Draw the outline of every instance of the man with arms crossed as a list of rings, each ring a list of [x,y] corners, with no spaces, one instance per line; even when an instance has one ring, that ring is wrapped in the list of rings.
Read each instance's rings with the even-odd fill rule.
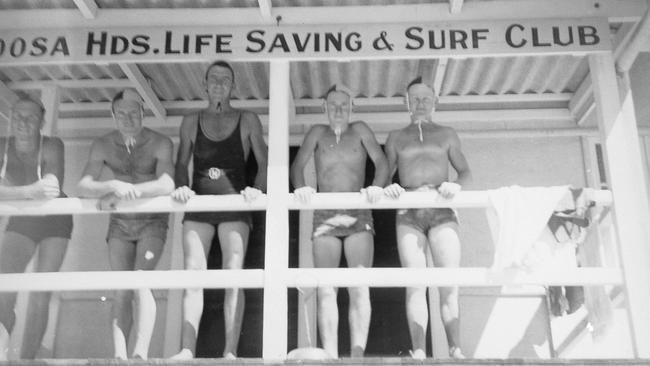
[[[4,152],[0,170],[0,200],[44,200],[66,196],[60,191],[64,176],[64,146],[59,138],[42,136],[41,132],[44,122],[44,108],[40,102],[27,98],[22,98],[12,105],[10,121],[10,137],[0,139],[0,151]],[[72,231],[73,221],[71,215],[53,215],[51,216],[13,216],[9,218],[0,253],[0,273],[22,273],[38,248],[38,254],[35,272],[54,272],[60,269]],[[51,292],[31,292],[29,299],[21,358],[31,359],[35,357],[39,349],[47,324]],[[0,292],[0,361],[7,361],[10,334],[15,324],[15,314],[16,292]]]
[[[230,103],[231,93],[234,88],[235,77],[232,67],[224,61],[216,61],[207,68],[204,81],[209,99],[209,106],[200,112],[184,117],[180,130],[180,143],[175,170],[176,189],[172,197],[184,203],[196,193],[200,195],[243,194],[247,202],[255,199],[266,188],[267,149],[261,124],[257,115],[251,112],[233,108]],[[214,235],[218,235],[223,256],[222,269],[242,269],[252,223],[250,212],[189,212],[184,215],[183,236],[185,270],[207,270],[207,258]],[[196,339],[200,320],[203,310],[203,289],[186,289],[184,293],[181,351],[172,358],[186,359],[195,357]],[[226,341],[223,357],[236,358],[244,308],[244,293],[242,289],[225,289],[224,309]],[[252,150],[258,166],[255,187],[246,187],[246,162]],[[192,190],[189,186],[188,166],[193,158]]]
[[[388,160],[390,178],[398,171],[401,186],[395,183],[385,188],[385,194],[396,199],[403,191],[430,191],[439,193],[443,198],[452,198],[472,177],[466,160],[461,150],[460,140],[454,130],[434,123],[432,117],[436,101],[435,92],[418,78],[407,87],[407,104],[411,117],[411,123],[405,128],[391,132],[386,143],[386,152]],[[455,212],[449,208],[399,209],[396,216],[396,229],[399,255],[403,267],[426,267],[426,249],[430,247],[435,267],[459,267],[461,253],[458,233],[458,222]],[[411,287],[406,289],[406,310],[410,334],[413,347],[412,354],[413,358],[426,358],[426,334],[428,318],[425,287]],[[447,336],[450,357],[463,358],[459,342],[459,326],[458,287],[440,287],[440,309]],[[450,182],[448,164],[456,170],[458,178],[455,182]]]
[[[307,203],[315,190],[305,184],[304,173],[305,166],[313,155],[315,160],[318,188],[318,192],[356,192],[361,190],[370,202],[376,202],[384,193],[380,187],[387,178],[388,168],[386,159],[373,133],[363,121],[350,122],[352,94],[344,88],[335,86],[328,91],[325,104],[329,125],[315,125],[308,132],[291,168],[291,178],[294,185],[296,198]],[[314,214],[313,250],[315,266],[321,268],[333,268],[338,267],[343,249],[349,267],[371,267],[373,260],[373,224],[370,210],[316,210]],[[371,313],[371,307],[368,287],[349,288],[350,299],[349,318],[351,337],[351,357],[363,357],[366,345]],[[332,358],[338,358],[338,324],[337,289],[330,287],[318,287],[318,321],[321,339],[324,348]],[[363,190],[365,175],[366,160],[369,155],[375,166],[375,175],[372,185]]]
[[[85,197],[99,197],[99,209],[112,210],[120,200],[132,200],[137,198],[167,195],[173,191],[174,183],[171,176],[173,167],[172,160],[173,146],[170,138],[143,126],[143,102],[139,94],[134,89],[125,89],[114,97],[112,103],[112,113],[118,129],[94,140],[88,161],[78,186],[81,195]],[[114,270],[153,270],[158,262],[167,236],[168,213],[138,213],[134,214],[111,214],[107,236],[110,266]],[[146,359],[156,316],[156,302],[150,289],[141,289],[136,291],[122,290],[116,291],[112,306],[112,327],[115,358],[127,359],[127,344],[133,321],[132,304],[134,299],[137,315],[135,344],[131,354],[133,358]],[[114,173],[114,179],[99,181],[104,166]]]

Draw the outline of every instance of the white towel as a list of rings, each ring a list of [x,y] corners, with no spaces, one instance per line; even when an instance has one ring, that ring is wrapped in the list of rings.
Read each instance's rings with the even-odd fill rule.
[[[493,269],[500,269],[525,266],[527,257],[545,228],[551,215],[565,195],[569,194],[569,186],[545,187],[529,187],[511,186],[488,191],[488,197],[490,205],[487,210],[487,215],[495,246]]]

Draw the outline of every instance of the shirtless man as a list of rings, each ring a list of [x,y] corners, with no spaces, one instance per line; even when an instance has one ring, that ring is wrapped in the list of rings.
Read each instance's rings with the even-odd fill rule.
[[[0,173],[0,199],[5,200],[25,199],[42,200],[66,196],[61,191],[64,174],[64,146],[59,138],[42,136],[41,132],[44,122],[44,109],[40,102],[27,98],[17,100],[11,111],[10,126],[11,137],[0,139],[0,148],[3,152]],[[9,218],[0,252],[0,273],[22,273],[38,248],[38,256],[35,272],[54,272],[59,271],[70,239],[73,225],[71,215],[56,215],[52,216],[13,216]],[[37,355],[48,321],[51,292],[31,292],[29,299],[21,358],[32,359]],[[16,293],[0,292],[0,361],[7,361],[9,342],[9,335],[15,324],[14,308],[16,300]]]
[[[252,112],[233,108],[229,102],[235,81],[233,68],[225,61],[216,61],[208,67],[204,80],[209,99],[209,107],[199,112],[184,117],[180,130],[180,142],[175,170],[176,189],[172,197],[184,203],[195,194],[203,195],[242,194],[247,201],[254,200],[266,188],[267,149],[261,124],[257,115]],[[207,258],[215,232],[218,236],[223,256],[222,269],[242,269],[252,223],[250,212],[189,212],[184,215],[183,236],[185,270],[207,270]],[[184,293],[182,339],[181,351],[172,358],[189,359],[195,356],[196,339],[200,320],[203,310],[203,289],[186,289]],[[224,310],[226,342],[223,357],[236,358],[245,302],[243,289],[225,289]],[[254,187],[246,187],[246,162],[252,149],[258,166]],[[189,182],[188,166],[191,158],[193,161],[192,189],[188,188]]]
[[[92,145],[89,158],[78,187],[82,196],[99,198],[99,209],[112,210],[120,200],[132,200],[137,198],[167,195],[174,190],[172,175],[173,144],[168,137],[142,126],[143,112],[143,102],[139,94],[134,89],[125,89],[114,97],[112,103],[112,112],[117,129],[95,140]],[[167,236],[168,213],[111,214],[107,236],[110,266],[114,270],[153,270],[158,262]],[[156,302],[150,289],[140,289],[135,292],[128,290],[116,291],[112,304],[112,327],[115,358],[127,359],[127,340],[133,324],[132,304],[134,300],[137,315],[135,344],[131,357],[146,359],[156,316]],[[98,181],[104,166],[114,173],[114,179]]]
[[[472,177],[466,160],[461,150],[460,140],[454,130],[434,123],[432,117],[436,101],[433,90],[418,79],[407,87],[407,104],[411,117],[411,122],[408,126],[390,133],[386,143],[386,152],[388,160],[390,178],[398,169],[400,182],[404,188],[395,183],[385,188],[385,194],[396,199],[404,190],[417,191],[433,191],[445,198],[452,198]],[[455,212],[448,208],[397,210],[396,229],[400,260],[403,267],[426,267],[426,248],[430,247],[435,267],[458,267],[460,263],[460,241],[457,233],[458,223]],[[408,323],[413,347],[412,354],[414,358],[426,358],[426,333],[428,318],[425,288],[406,288],[406,307]],[[444,324],[451,358],[464,358],[459,347],[459,330],[458,287],[439,287],[441,317]],[[448,167],[449,163],[456,171],[458,177],[454,183],[450,181]]]
[[[388,170],[386,159],[373,133],[363,121],[350,122],[352,99],[350,92],[343,88],[335,86],[328,91],[325,104],[329,125],[315,125],[308,132],[291,168],[291,178],[295,188],[295,195],[300,201],[308,202],[315,189],[305,184],[304,173],[305,166],[313,154],[315,158],[318,192],[362,192],[370,202],[375,202],[384,194],[381,187],[387,178]],[[349,267],[371,267],[373,260],[373,224],[370,210],[318,210],[314,212],[313,252],[315,266],[319,268],[338,268],[343,248]],[[349,318],[351,337],[351,357],[362,357],[365,350],[371,314],[371,307],[368,287],[348,288],[350,297]],[[337,289],[332,287],[318,287],[318,323],[323,347],[331,357],[338,358],[338,322]],[[363,189],[365,174],[366,160],[369,155],[375,166],[375,175],[372,185]]]

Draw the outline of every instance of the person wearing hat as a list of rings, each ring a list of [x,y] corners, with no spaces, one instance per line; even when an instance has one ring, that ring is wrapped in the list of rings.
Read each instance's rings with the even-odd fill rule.
[[[113,210],[120,201],[146,197],[169,195],[174,190],[173,173],[173,146],[170,138],[143,126],[144,111],[142,97],[133,89],[125,89],[114,96],[110,109],[116,125],[115,130],[93,141],[88,161],[78,185],[81,196],[99,198],[98,207],[103,210]],[[158,262],[167,237],[168,213],[140,213],[134,214],[116,213],[110,215],[107,237],[110,267],[114,270],[153,270]],[[116,290],[112,304],[112,327],[115,358],[126,359],[128,354],[127,345],[133,322],[132,301],[136,310],[135,343],[130,357],[146,359],[156,316],[156,302],[150,289],[140,289],[135,291],[125,290]],[[114,178],[106,180],[99,180],[104,167],[112,171]]]
[[[235,74],[231,65],[224,61],[218,60],[209,65],[205,73],[204,82],[208,96],[208,108],[184,117],[180,129],[180,140],[175,169],[175,182],[178,187],[171,196],[183,203],[195,195],[209,195],[242,194],[247,202],[260,196],[266,187],[267,167],[267,149],[260,120],[254,112],[234,108],[231,104],[231,95],[235,86]],[[252,226],[252,217],[249,211],[214,211],[210,212],[187,212],[183,219],[183,241],[185,270],[207,270],[207,256],[210,251],[214,236],[218,237],[222,252],[222,269],[242,269],[248,245],[248,240]],[[185,289],[183,303],[183,319],[181,349],[173,359],[189,359],[195,356],[198,329],[203,310],[203,289]],[[225,344],[223,354],[224,358],[236,358],[245,305],[244,290],[237,288],[226,288],[224,297]],[[258,168],[253,187],[248,186],[246,168],[251,153],[254,157]],[[191,159],[193,164],[191,185],[189,165]]]
[[[471,173],[457,134],[453,129],[435,123],[433,113],[435,109],[436,97],[432,88],[422,82],[421,78],[417,78],[407,86],[406,102],[411,119],[410,125],[390,133],[385,145],[389,168],[389,180],[398,171],[400,184],[392,183],[383,190],[388,197],[397,198],[404,190],[413,191],[435,192],[444,198],[453,198],[471,179]],[[427,246],[431,251],[435,267],[459,267],[461,251],[458,233],[458,222],[455,212],[448,208],[427,208],[425,209],[397,209],[396,220],[396,230],[399,256],[403,267],[425,267]],[[426,287],[408,287],[406,291],[406,308],[408,324],[413,348],[412,353],[413,358],[426,358],[426,333],[428,321],[428,313],[426,299]],[[459,336],[459,324],[458,287],[439,287],[441,316],[446,332],[450,356],[454,358],[464,358],[460,349]],[[455,181],[451,180],[448,167],[450,163],[458,175]]]
[[[335,85],[326,93],[325,110],[330,124],[314,125],[307,133],[291,168],[291,176],[295,197],[302,202],[308,202],[315,189],[307,185],[304,178],[304,169],[312,155],[315,160],[318,192],[361,192],[371,202],[376,202],[383,194],[382,187],[388,176],[387,161],[373,133],[364,121],[350,122],[352,102],[352,93],[343,86]],[[343,250],[349,267],[371,267],[374,253],[373,240],[374,231],[371,210],[318,210],[314,211],[313,236],[314,265],[319,268],[333,268],[338,267]],[[350,297],[349,318],[350,325],[351,357],[362,357],[366,346],[371,314],[371,307],[368,287],[348,288]],[[318,324],[323,347],[330,357],[338,358],[338,322],[337,289],[330,287],[318,287]],[[372,184],[364,189],[366,161],[369,156],[376,168]]]
[[[44,108],[39,101],[24,96],[12,105],[9,127],[10,131],[9,137],[0,138],[0,151],[3,151],[0,172],[0,200],[45,200],[65,196],[61,190],[64,174],[64,146],[60,138],[45,136],[41,132],[44,122]],[[6,227],[0,252],[0,272],[5,273],[23,272],[34,254],[38,250],[35,272],[54,272],[59,271],[64,258],[73,227],[72,215],[49,215],[47,216],[11,216]],[[39,350],[48,321],[51,292],[31,292],[29,299],[24,337],[20,358],[33,359]],[[16,293],[0,292],[0,361],[7,361],[9,346],[9,335],[16,322],[14,308],[16,301]]]

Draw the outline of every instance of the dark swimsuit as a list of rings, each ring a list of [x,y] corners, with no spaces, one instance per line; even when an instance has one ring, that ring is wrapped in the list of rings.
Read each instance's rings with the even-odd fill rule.
[[[14,232],[30,238],[36,244],[47,238],[59,238],[70,239],[73,226],[72,215],[49,215],[47,216],[11,216],[6,228],[6,232]],[[31,184],[42,178],[40,178],[42,146],[39,146],[39,157],[36,171],[27,170],[28,167],[20,161],[17,155],[13,138],[9,138],[4,142],[9,145],[5,148],[5,152],[2,163],[5,176],[13,185],[18,186]],[[67,196],[61,191],[60,198]]]
[[[197,130],[193,154],[193,177],[192,189],[199,195],[210,195],[239,194],[246,186],[246,162],[242,145],[240,128],[241,124],[241,114],[240,114],[235,128],[231,135],[221,141],[214,141],[207,137],[203,131],[202,124],[202,114],[199,114]],[[253,221],[250,212],[236,211],[223,211],[221,212],[187,212],[184,217],[184,221],[192,221],[210,223],[216,227],[223,222],[243,222],[251,226]],[[218,178],[214,179],[209,176],[212,167],[213,174],[218,168]]]

